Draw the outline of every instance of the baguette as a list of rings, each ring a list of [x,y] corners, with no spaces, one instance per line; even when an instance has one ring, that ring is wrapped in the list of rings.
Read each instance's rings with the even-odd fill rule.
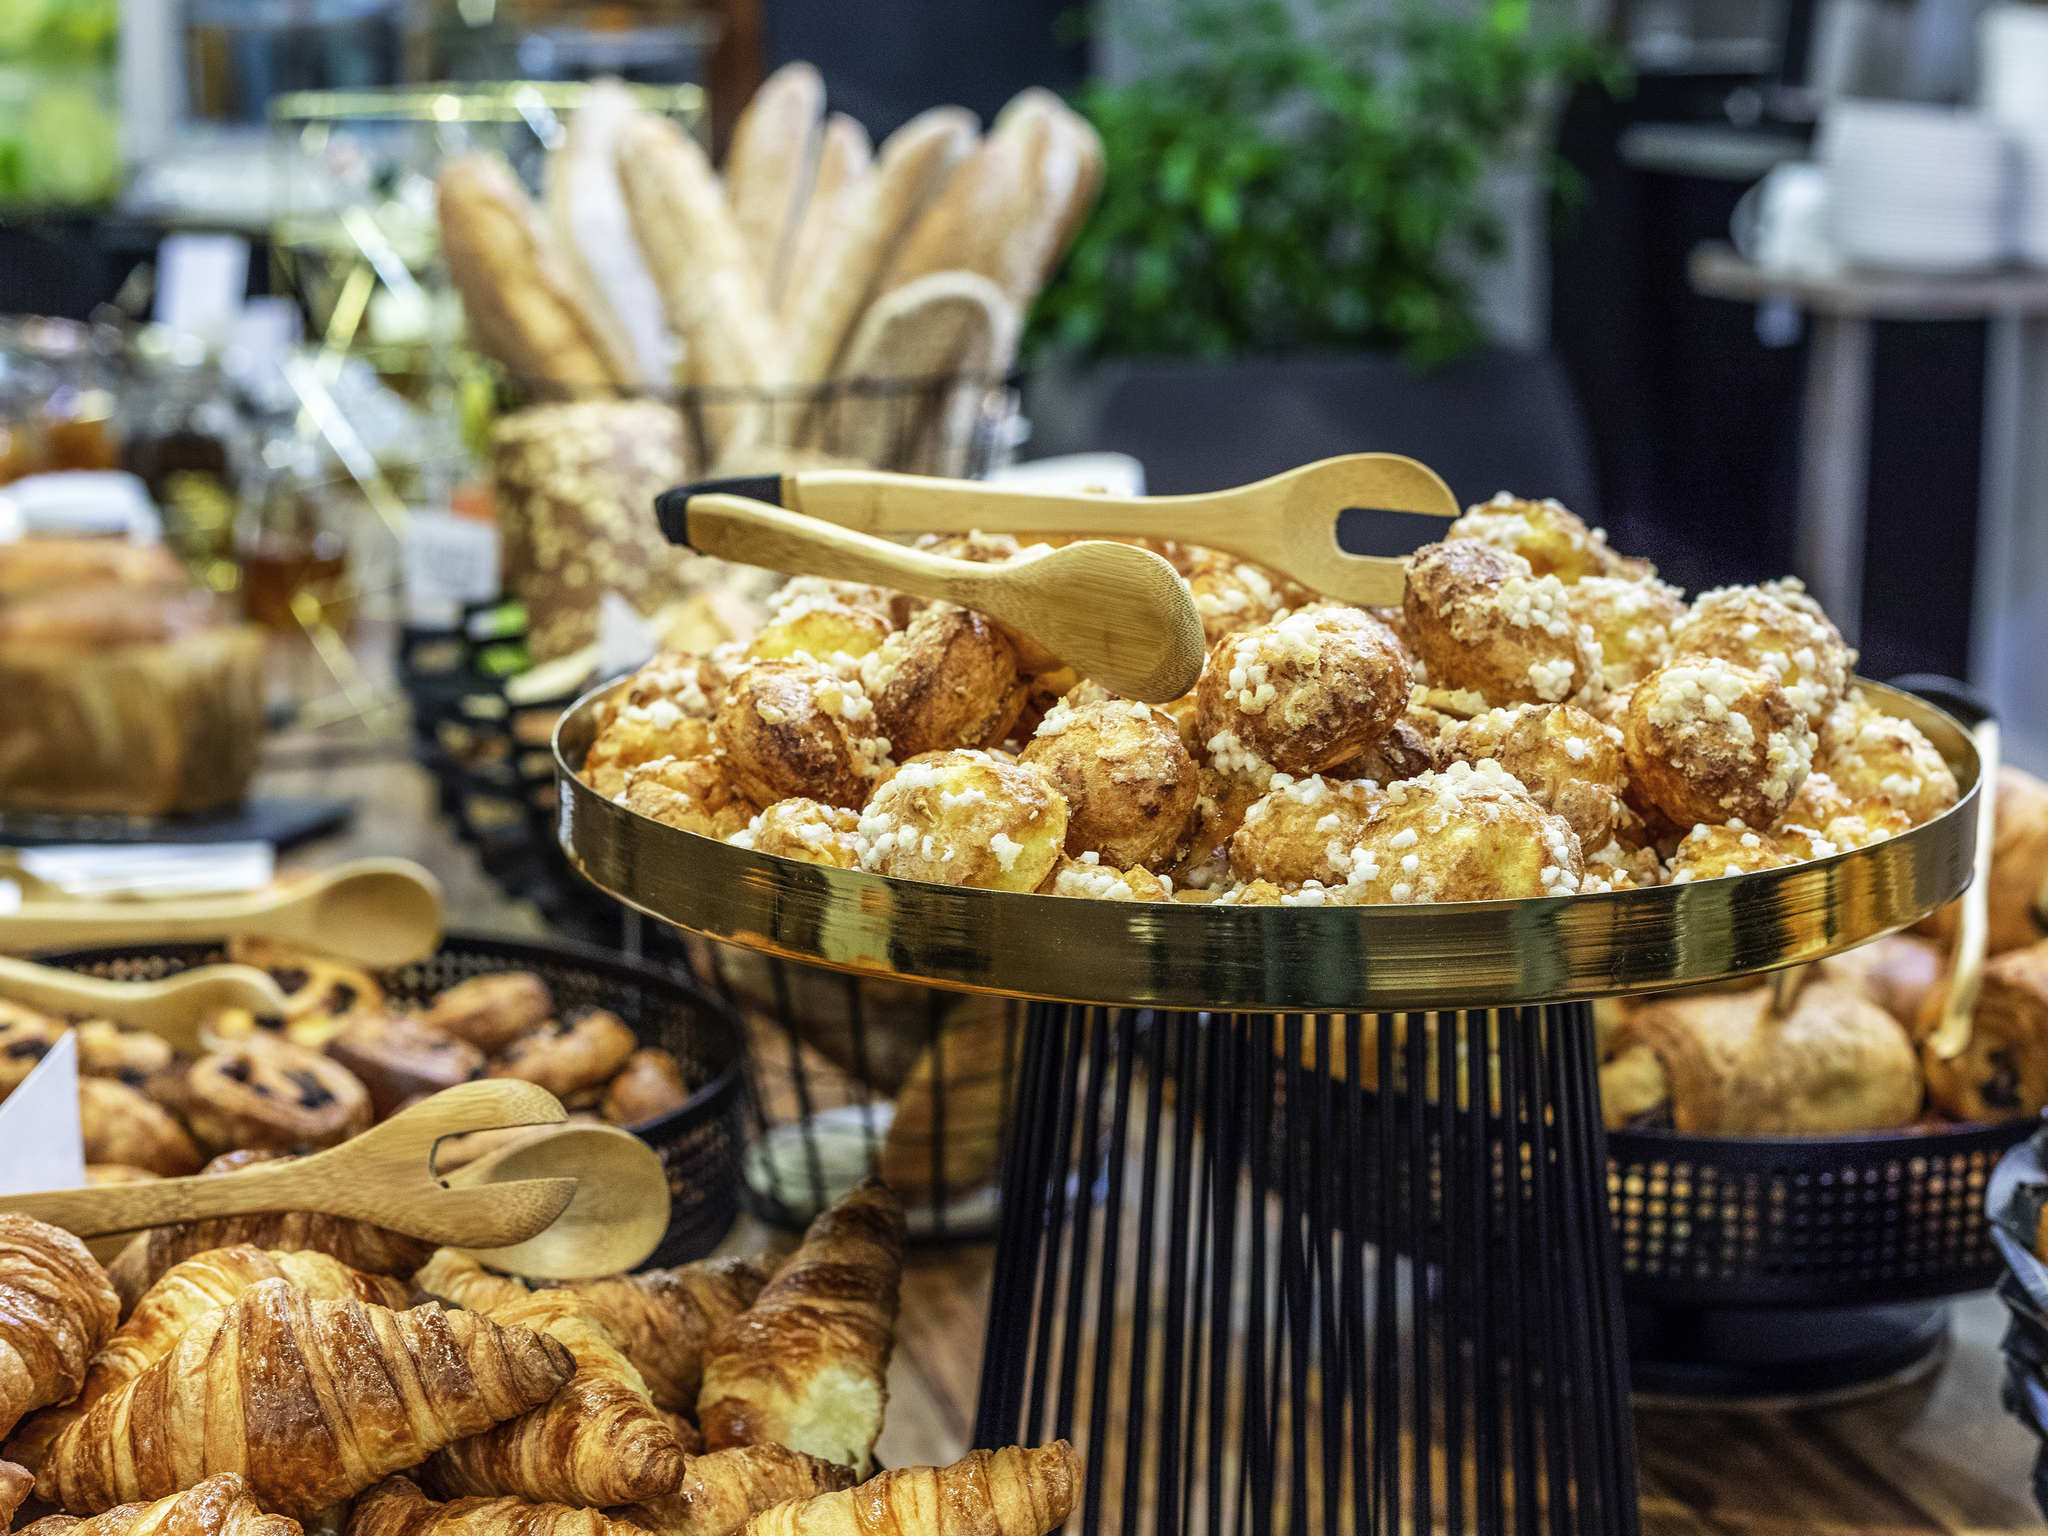
[[[579,392],[609,389],[629,376],[630,364],[610,357],[590,303],[550,238],[526,191],[500,156],[473,152],[446,161],[437,180],[439,215],[444,258],[468,319],[473,343],[518,379],[545,390]]]
[[[780,381],[784,373],[780,336],[767,307],[759,269],[750,262],[744,242],[701,147],[668,120],[642,113],[621,129],[614,150],[635,232],[647,257],[669,322],[684,342],[688,383],[710,391],[757,391]],[[706,452],[713,455],[762,431],[763,402],[743,400],[705,408],[703,424]]]
[[[824,123],[809,195],[795,224],[793,237],[785,243],[771,292],[771,307],[780,315],[790,307],[793,293],[817,271],[826,242],[840,236],[859,201],[862,181],[872,172],[873,148],[866,129],[854,118],[835,112]]]
[[[817,162],[826,91],[815,67],[798,60],[775,71],[757,89],[736,122],[724,167],[724,190],[753,269],[764,276],[772,293],[809,195]]]
[[[1047,282],[1092,209],[1099,194],[1105,167],[1105,152],[1097,130],[1052,93],[1038,86],[1020,92],[999,113],[992,130],[1042,134],[1059,149],[1042,156],[1042,194],[1061,211],[1059,220],[1046,226],[1051,238],[1044,245],[1030,292],[1011,294],[1026,310]]]
[[[667,324],[653,278],[637,242],[615,164],[614,147],[620,129],[638,111],[630,92],[616,79],[598,79],[586,87],[560,146],[548,157],[544,194],[545,212],[553,238],[590,297],[592,315],[606,339],[606,352],[624,366],[624,382],[640,390],[663,390],[674,386],[677,362],[676,341]]]
[[[801,385],[819,385],[835,376],[834,366],[851,336],[901,233],[920,215],[974,146],[978,129],[975,116],[961,107],[932,108],[907,122],[882,144],[872,174],[856,183],[856,194],[841,207],[839,227],[819,236],[822,247],[814,265],[794,275],[788,308],[792,380]]]
[[[990,370],[1006,367],[1017,343],[1018,310],[994,282],[970,271],[946,271],[922,277],[893,291],[870,307],[844,357],[841,376],[848,381],[876,381],[903,385],[878,392],[852,391],[832,403],[828,445],[832,451],[872,465],[933,473],[946,456],[937,440],[956,424],[961,397],[971,388],[968,410],[976,408]],[[924,387],[910,387],[911,381],[929,381]]]

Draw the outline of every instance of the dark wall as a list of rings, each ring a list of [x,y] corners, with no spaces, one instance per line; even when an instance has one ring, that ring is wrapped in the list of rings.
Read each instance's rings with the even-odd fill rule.
[[[824,75],[831,105],[858,118],[878,139],[920,110],[942,102],[958,102],[989,118],[1019,89],[1037,83],[1065,93],[1079,84],[1086,66],[1085,48],[1060,43],[1058,17],[1074,7],[1070,0],[774,0],[764,0],[768,67],[801,58],[815,63]]]

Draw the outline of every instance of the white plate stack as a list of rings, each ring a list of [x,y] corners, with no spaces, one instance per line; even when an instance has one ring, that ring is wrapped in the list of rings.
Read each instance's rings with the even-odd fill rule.
[[[1983,112],[1997,124],[2017,148],[2018,180],[2014,230],[2017,255],[2032,265],[2048,266],[2048,5],[2006,4],[1989,7],[1979,20],[1980,94]]]
[[[1999,265],[2011,254],[2012,155],[2005,136],[1987,115],[1910,103],[1844,100],[1829,107],[1820,138],[1820,157],[1828,175],[1831,233],[1849,265],[1926,273],[1970,272]]]

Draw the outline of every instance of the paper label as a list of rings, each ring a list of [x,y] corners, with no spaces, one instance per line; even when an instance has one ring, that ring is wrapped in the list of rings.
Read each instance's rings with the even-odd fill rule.
[[[246,295],[250,249],[247,239],[231,234],[176,233],[165,237],[159,244],[157,291],[154,318],[173,330],[201,336],[218,346],[228,342]]]
[[[490,601],[500,592],[500,552],[497,526],[444,511],[414,510],[405,524],[402,559],[409,621],[420,626],[452,627],[458,622],[463,604]]]
[[[75,1035],[67,1030],[0,1106],[0,1192],[0,1196],[83,1187],[85,1180]]]

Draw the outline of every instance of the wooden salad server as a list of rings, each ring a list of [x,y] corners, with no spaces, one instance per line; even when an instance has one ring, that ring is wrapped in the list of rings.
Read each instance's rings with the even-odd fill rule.
[[[447,1175],[453,1188],[491,1187],[512,1180],[565,1177],[576,1180],[576,1193],[563,1213],[541,1233],[513,1245],[469,1251],[476,1260],[502,1272],[555,1279],[586,1278],[634,1270],[656,1250],[668,1228],[671,1192],[659,1154],[647,1142],[616,1126],[572,1123],[545,1129],[495,1150]]]
[[[98,1017],[156,1034],[189,1055],[203,1052],[199,1028],[201,1019],[223,1008],[241,1008],[258,1015],[281,1015],[286,1001],[276,981],[263,970],[243,964],[204,965],[153,981],[119,981],[0,956],[0,998],[64,1016]]]
[[[406,964],[434,951],[443,933],[440,885],[428,871],[411,861],[385,858],[356,860],[254,892],[225,896],[155,900],[29,900],[0,918],[0,951],[19,952],[123,943],[145,943],[240,936],[260,936],[303,945],[374,969]]]
[[[741,495],[877,536],[917,532],[1099,535],[1183,541],[1236,554],[1293,578],[1321,595],[1361,605],[1394,605],[1403,595],[1406,556],[1439,538],[1461,509],[1443,480],[1419,461],[1391,453],[1359,453],[1324,459],[1238,488],[1203,494],[1140,497],[1051,493],[1021,487],[853,470],[808,470],[768,476],[706,481],[668,494],[683,499],[710,493]],[[1339,544],[1340,523],[1345,540],[1360,552],[1349,552]]]
[[[435,1178],[430,1165],[434,1146],[443,1137],[481,1130],[560,1123],[567,1115],[557,1098],[536,1085],[510,1079],[484,1079],[446,1089],[333,1148],[284,1162],[256,1165],[232,1173],[0,1197],[0,1211],[20,1212],[88,1237],[198,1219],[302,1210],[356,1219],[441,1245],[483,1250],[524,1242],[538,1235],[565,1211],[577,1188],[575,1178],[536,1178],[453,1190]]]
[[[657,513],[667,538],[704,554],[790,573],[880,585],[973,609],[1019,632],[1117,694],[1149,703],[1165,703],[1186,695],[1199,679],[1205,651],[1203,629],[1186,584],[1164,559],[1134,545],[1086,541],[997,564],[962,561],[919,551],[748,497],[683,487],[657,497]]]

